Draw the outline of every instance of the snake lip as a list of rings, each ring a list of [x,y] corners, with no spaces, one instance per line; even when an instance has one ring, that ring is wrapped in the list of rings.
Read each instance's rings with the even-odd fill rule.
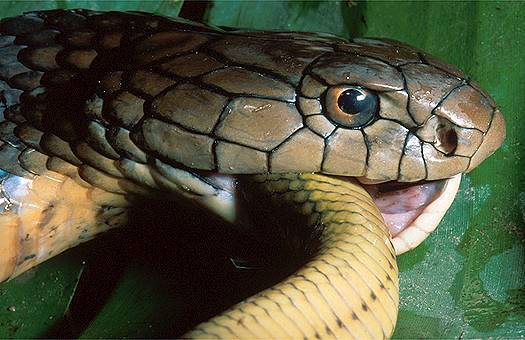
[[[461,178],[460,174],[451,178],[434,181],[423,181],[412,183],[404,183],[393,181],[386,182],[374,181],[358,178],[359,182],[371,195],[380,211],[392,236],[392,240],[397,256],[416,247],[426,239],[437,227],[444,215],[451,205],[458,190]]]

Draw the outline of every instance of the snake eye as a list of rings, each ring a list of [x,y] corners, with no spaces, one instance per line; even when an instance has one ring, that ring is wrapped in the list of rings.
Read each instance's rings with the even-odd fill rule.
[[[326,94],[326,108],[328,116],[335,122],[350,128],[359,128],[365,126],[375,118],[379,108],[379,99],[376,93],[364,88],[352,86],[337,86],[329,89]]]

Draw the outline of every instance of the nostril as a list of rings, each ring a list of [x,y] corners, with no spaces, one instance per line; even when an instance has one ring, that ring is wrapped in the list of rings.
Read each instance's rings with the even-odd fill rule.
[[[454,154],[457,150],[459,141],[463,140],[461,128],[458,127],[448,119],[433,114],[416,132],[416,135],[424,142],[431,144],[440,152],[447,156]]]
[[[449,122],[443,123],[445,122],[440,122],[437,127],[436,132],[436,137],[435,147],[447,155],[451,155],[456,149],[458,144],[458,137],[456,132],[453,126]]]

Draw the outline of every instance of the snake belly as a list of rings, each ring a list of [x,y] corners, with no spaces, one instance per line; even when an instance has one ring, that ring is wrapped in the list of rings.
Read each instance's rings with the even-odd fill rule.
[[[85,10],[36,11],[0,21],[0,255],[0,282],[14,277],[42,262],[109,229],[126,225],[130,208],[143,199],[177,200],[198,204],[235,224],[235,176],[249,176],[275,201],[287,205],[308,218],[305,227],[320,227],[320,247],[309,263],[281,283],[237,305],[186,334],[190,337],[259,338],[322,338],[326,337],[389,338],[395,326],[398,304],[396,255],[381,214],[366,191],[349,177],[363,178],[373,182],[424,182],[444,180],[474,168],[502,143],[505,128],[502,114],[488,94],[457,69],[402,43],[387,40],[357,39],[350,41],[327,34],[275,32],[227,31],[175,18],[167,18],[144,13],[100,12]]]

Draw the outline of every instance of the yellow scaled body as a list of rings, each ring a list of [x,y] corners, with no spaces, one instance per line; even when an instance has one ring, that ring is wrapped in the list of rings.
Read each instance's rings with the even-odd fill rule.
[[[316,256],[302,268],[280,283],[240,303],[208,322],[201,324],[186,336],[202,338],[336,338],[377,339],[390,337],[396,324],[399,297],[397,268],[394,249],[380,213],[367,192],[357,184],[314,174],[284,174],[280,175],[257,176],[257,180],[264,189],[271,193],[273,199],[288,204],[298,212],[308,216],[312,224],[320,224],[325,227],[321,237],[321,246]]]

